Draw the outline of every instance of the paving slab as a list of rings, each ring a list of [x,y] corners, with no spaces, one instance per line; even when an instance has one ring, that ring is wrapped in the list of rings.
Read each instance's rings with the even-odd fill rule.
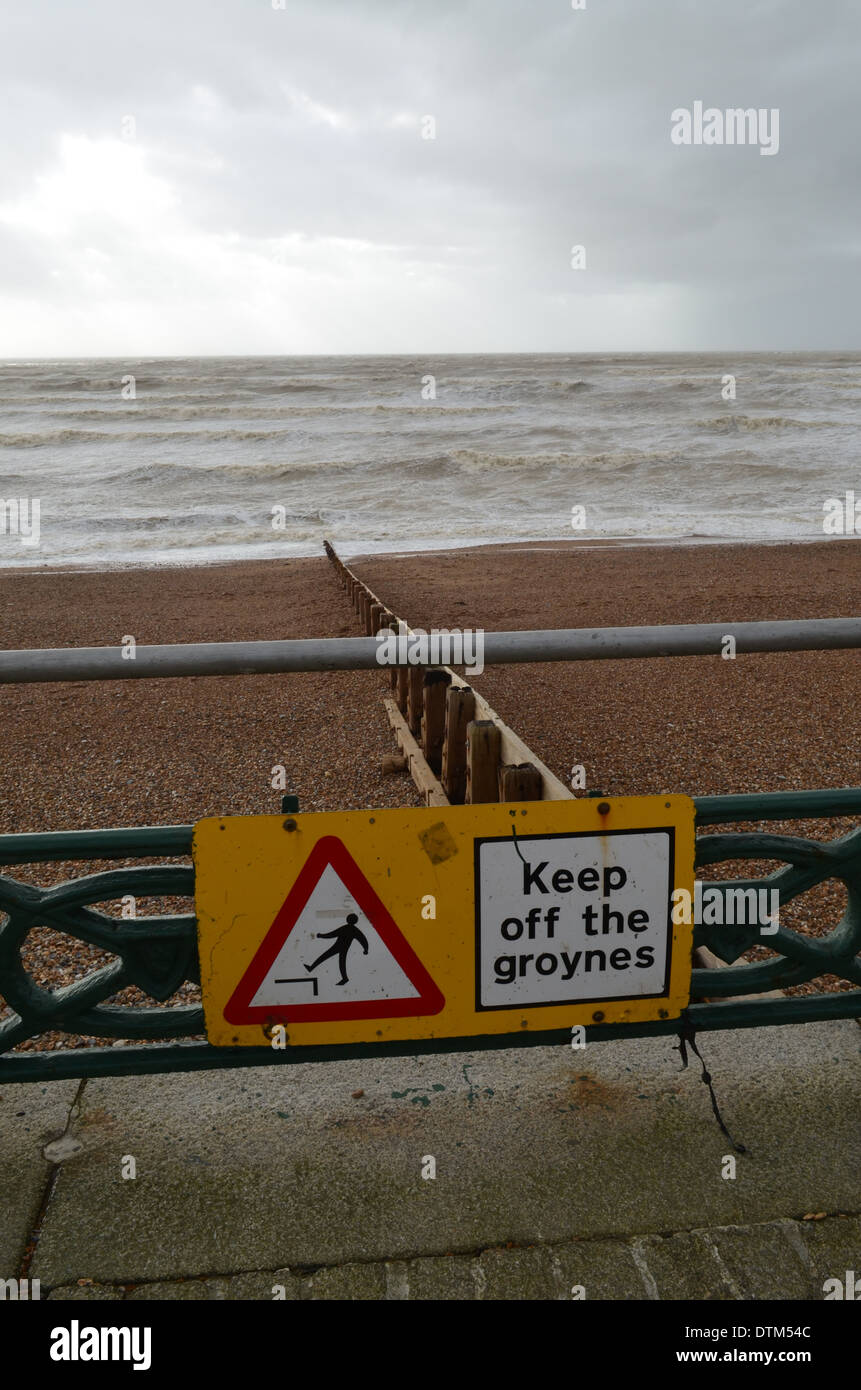
[[[825,1292],[807,1250],[808,1234],[799,1222],[783,1221],[748,1227],[729,1227],[633,1238],[627,1242],[595,1240],[483,1251],[479,1256],[447,1256],[334,1266],[301,1276],[288,1269],[253,1272],[234,1276],[145,1283],[135,1287],[87,1283],[58,1287],[48,1294],[49,1299],[127,1299],[133,1301],[274,1300],[276,1293],[284,1300],[387,1301],[533,1301],[678,1299],[687,1296],[698,1301],[823,1299]],[[827,1218],[812,1241],[836,1268],[845,1257],[856,1261],[858,1220],[836,1216]]]
[[[27,1241],[37,1219],[53,1165],[41,1155],[43,1147],[63,1133],[80,1083],[74,1080],[48,1083],[3,1084],[0,1088],[0,1278],[7,1279],[17,1274]]]
[[[821,1297],[821,1290],[815,1289],[810,1268],[797,1249],[798,1235],[793,1240],[793,1230],[797,1229],[797,1223],[775,1222],[754,1227],[724,1227],[709,1233],[709,1238],[739,1297],[746,1300],[801,1299]]]
[[[643,1301],[651,1295],[636,1262],[631,1244],[617,1241],[578,1241],[551,1248],[552,1258],[560,1279],[560,1298],[571,1299],[583,1297],[586,1301],[606,1300]]]
[[[653,1281],[658,1299],[690,1299],[698,1301],[722,1301],[734,1298],[736,1293],[724,1270],[717,1259],[710,1242],[699,1232],[679,1232],[662,1239],[646,1238],[635,1242],[638,1266],[650,1285]]]
[[[861,1217],[842,1217],[835,1221],[805,1221],[799,1224],[798,1230],[811,1267],[816,1297],[824,1297],[823,1286],[827,1280],[840,1279],[844,1285],[844,1297],[848,1273],[852,1271],[856,1280],[861,1278]]]
[[[214,1296],[203,1280],[184,1280],[175,1282],[159,1281],[140,1285],[124,1294],[127,1301],[209,1301]]]
[[[594,1043],[582,1052],[563,1047],[327,1063],[172,1076],[113,1078],[88,1082],[76,1134],[83,1150],[62,1165],[32,1270],[45,1287],[71,1284],[82,1275],[104,1284],[237,1275],[252,1269],[315,1270],[319,1267],[472,1255],[493,1249],[759,1223],[815,1211],[861,1210],[861,1128],[858,1124],[859,1030],[852,1020],[699,1036],[726,1122],[749,1152],[737,1156],[736,1178],[724,1178],[731,1147],[717,1127],[697,1063],[683,1072],[671,1038]],[[135,1157],[137,1178],[122,1179],[122,1159]],[[429,1155],[436,1159],[436,1178],[422,1178]],[[543,1279],[538,1264],[522,1277]],[[709,1289],[728,1287],[722,1275]]]
[[[83,1286],[76,1285],[60,1286],[50,1291],[47,1296],[49,1300],[58,1301],[119,1301],[125,1298],[125,1290],[120,1286],[91,1284]]]
[[[483,1252],[477,1261],[476,1282],[482,1300],[558,1300],[560,1293],[560,1281],[550,1248],[538,1246],[520,1250],[492,1250]]]
[[[357,1301],[384,1300],[387,1296],[388,1281],[386,1267],[382,1264],[357,1264],[353,1263],[319,1271],[302,1283],[301,1298],[309,1300],[340,1300]]]
[[[439,1256],[415,1259],[404,1263],[399,1272],[398,1287],[399,1295],[414,1301],[471,1301],[477,1299],[476,1262],[474,1258],[458,1256]]]
[[[263,1271],[232,1276],[228,1278],[208,1279],[204,1282],[211,1298],[229,1300],[243,1300],[274,1301],[277,1288],[279,1301],[296,1301],[302,1298],[302,1281],[286,1268],[272,1271]]]

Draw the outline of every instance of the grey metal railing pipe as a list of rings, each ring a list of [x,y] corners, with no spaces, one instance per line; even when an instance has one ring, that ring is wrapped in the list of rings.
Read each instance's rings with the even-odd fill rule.
[[[38,649],[0,652],[0,683],[14,683],[256,674],[330,670],[380,669],[378,641],[375,637],[138,646],[133,659],[124,656],[121,647]],[[727,637],[734,638],[736,653],[861,648],[861,617],[811,620],[500,632],[483,633],[483,664],[646,658],[720,654]],[[409,665],[408,657],[385,664]],[[443,654],[438,664],[450,664]],[[413,664],[429,664],[418,657]]]

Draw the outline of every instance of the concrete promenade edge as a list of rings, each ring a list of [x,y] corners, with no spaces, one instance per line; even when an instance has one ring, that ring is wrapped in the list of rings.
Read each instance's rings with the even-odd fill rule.
[[[699,1035],[725,1122],[746,1153],[736,1154],[717,1126],[696,1058],[684,1072],[672,1038],[593,1043],[585,1050],[542,1048],[0,1087],[0,1278],[18,1277],[29,1249],[29,1275],[50,1298],[563,1299],[582,1289],[586,1299],[822,1299],[824,1280],[861,1270],[861,1138],[857,1023],[844,1021]],[[82,1147],[58,1163],[44,1159],[43,1146],[65,1133]],[[725,1177],[731,1155],[736,1159],[736,1178]]]

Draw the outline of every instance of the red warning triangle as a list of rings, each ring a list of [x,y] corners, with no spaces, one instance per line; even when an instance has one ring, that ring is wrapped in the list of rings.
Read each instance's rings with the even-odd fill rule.
[[[267,933],[224,1010],[226,1022],[236,1025],[264,1022],[290,1022],[399,1017],[440,1013],[446,1000],[343,842],[335,836],[324,836],[316,843]]]

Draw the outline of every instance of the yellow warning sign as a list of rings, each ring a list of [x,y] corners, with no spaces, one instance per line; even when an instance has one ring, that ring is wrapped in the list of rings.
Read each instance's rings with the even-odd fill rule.
[[[203,998],[208,1039],[219,1046],[264,1044],[279,1023],[290,1047],[482,1036],[677,1017],[689,1001],[693,926],[671,921],[674,890],[694,891],[694,803],[676,795],[374,811],[215,818],[198,822],[194,833],[195,891]]]

